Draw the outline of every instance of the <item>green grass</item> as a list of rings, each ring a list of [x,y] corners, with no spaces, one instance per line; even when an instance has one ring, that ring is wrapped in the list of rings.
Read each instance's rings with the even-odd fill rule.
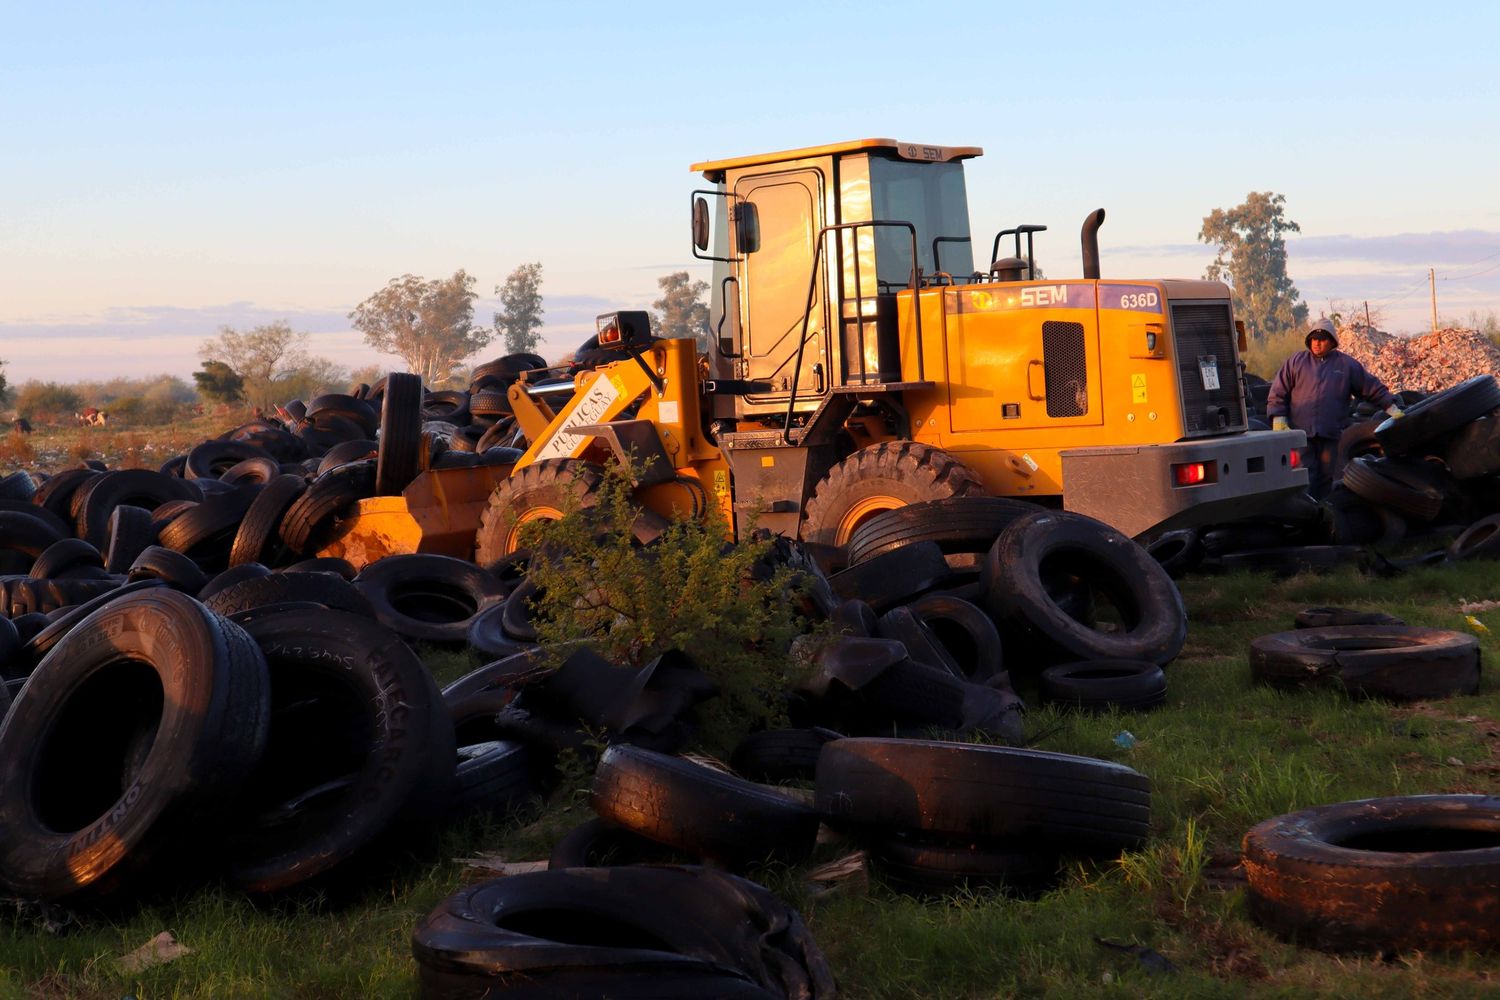
[[[1459,997],[1500,995],[1500,956],[1331,956],[1285,944],[1250,922],[1234,866],[1244,831],[1265,818],[1305,806],[1376,795],[1500,791],[1500,685],[1487,674],[1478,695],[1412,706],[1356,702],[1332,692],[1285,694],[1252,685],[1246,652],[1251,637],[1291,627],[1294,612],[1309,605],[1332,604],[1388,611],[1414,624],[1468,630],[1459,602],[1500,598],[1500,580],[1491,564],[1426,568],[1387,580],[1347,571],[1280,581],[1249,575],[1191,577],[1180,584],[1190,613],[1189,648],[1169,669],[1169,703],[1155,713],[1088,716],[1034,709],[1027,724],[1041,748],[1118,760],[1150,776],[1154,786],[1152,839],[1146,848],[1113,861],[1071,864],[1060,887],[1029,901],[980,892],[921,902],[894,892],[877,878],[816,897],[798,869],[778,868],[758,875],[801,910],[849,997],[1063,997]],[[574,784],[511,821],[459,823],[402,865],[369,874],[354,902],[255,902],[215,887],[111,916],[83,915],[64,934],[48,935],[36,913],[0,908],[0,997],[411,997],[415,986],[409,934],[422,915],[469,876],[455,859],[493,853],[514,860],[544,858],[555,839],[587,814]],[[120,973],[114,959],[168,928],[195,954],[136,975]],[[1096,937],[1154,947],[1181,970],[1174,975],[1153,974],[1131,955],[1096,944]],[[431,653],[427,661],[443,682],[473,665],[466,655]],[[1497,632],[1480,634],[1486,662],[1496,664],[1499,611],[1475,616]],[[848,848],[826,844],[813,861],[831,860]],[[1128,749],[1113,741],[1125,729],[1136,737]]]

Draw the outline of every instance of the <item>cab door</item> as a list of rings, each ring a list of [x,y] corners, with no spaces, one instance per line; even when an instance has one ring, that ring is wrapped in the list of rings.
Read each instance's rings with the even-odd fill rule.
[[[800,372],[795,379],[799,409],[815,407],[828,388],[828,343],[825,284],[826,257],[819,265],[819,275],[813,274],[817,237],[824,224],[824,174],[818,169],[800,169],[738,178],[733,189],[736,199],[753,205],[759,228],[759,247],[745,255],[742,270],[742,370],[746,379],[771,383],[772,393],[746,398],[747,404],[786,404],[791,394],[798,348],[806,317],[807,339]],[[815,279],[810,310],[809,283]]]

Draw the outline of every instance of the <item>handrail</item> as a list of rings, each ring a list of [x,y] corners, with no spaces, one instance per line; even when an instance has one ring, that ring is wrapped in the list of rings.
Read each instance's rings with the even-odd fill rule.
[[[782,437],[783,444],[791,445],[792,420],[799,386],[801,369],[819,273],[819,266],[828,233],[836,231],[883,226],[905,228],[910,234],[912,267],[908,287],[914,292],[913,305],[916,315],[916,337],[919,381],[925,381],[920,304],[918,300],[920,271],[918,261],[916,226],[911,222],[888,220],[868,220],[824,226],[819,230],[802,327],[802,333],[797,350]],[[861,302],[860,314],[855,318],[863,324],[860,265],[857,247],[854,256],[854,280],[856,301]],[[839,319],[843,320],[841,307]]]

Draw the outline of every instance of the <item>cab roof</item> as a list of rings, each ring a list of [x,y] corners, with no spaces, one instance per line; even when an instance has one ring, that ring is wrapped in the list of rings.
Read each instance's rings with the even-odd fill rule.
[[[701,171],[711,180],[718,180],[726,169],[774,163],[820,156],[872,150],[888,150],[903,159],[921,162],[946,162],[980,156],[983,152],[982,148],[974,146],[944,146],[907,142],[886,138],[868,138],[831,144],[696,163],[690,169],[696,172]]]

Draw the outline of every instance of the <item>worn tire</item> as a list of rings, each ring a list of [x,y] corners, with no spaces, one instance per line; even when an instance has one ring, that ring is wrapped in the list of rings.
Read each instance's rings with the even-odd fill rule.
[[[1112,708],[1143,710],[1157,707],[1166,701],[1167,678],[1159,665],[1146,661],[1087,661],[1078,663],[1056,665],[1045,669],[1039,679],[1040,694],[1045,702],[1081,710],[1106,711]]]
[[[944,583],[953,575],[939,545],[931,541],[916,543],[889,551],[829,576],[828,581],[836,597],[842,600],[858,599],[865,602],[878,612],[886,611]]]
[[[817,486],[806,504],[800,537],[810,543],[839,546],[847,545],[863,522],[881,513],[916,503],[983,494],[983,486],[973,471],[948,452],[915,441],[885,442],[858,450],[834,466]]]
[[[1495,948],[1500,940],[1500,797],[1477,795],[1418,795],[1364,800],[1321,806],[1269,819],[1250,830],[1243,839],[1243,862],[1249,885],[1249,907],[1253,919],[1281,935],[1326,951],[1385,951],[1396,950],[1466,951]]]
[[[1298,629],[1358,625],[1404,626],[1408,624],[1404,620],[1381,612],[1324,606],[1305,608],[1296,614],[1293,626]]]
[[[450,805],[456,757],[453,727],[442,698],[424,665],[397,637],[363,617],[327,610],[302,610],[248,622],[244,628],[264,652],[271,679],[273,720],[263,759],[248,782],[235,813],[235,834],[222,848],[229,880],[251,892],[274,892],[309,882],[361,852],[400,822],[416,822],[432,809]],[[283,815],[286,807],[312,792],[319,795],[302,814]]]
[[[997,540],[988,557],[986,575],[989,585],[986,605],[999,626],[1023,630],[1034,643],[1064,660],[1116,659],[1145,660],[1165,665],[1180,652],[1187,633],[1186,612],[1174,581],[1143,547],[1101,522],[1080,515],[1043,510],[1015,521]],[[1059,597],[1059,580],[1076,577],[1106,597],[1122,618],[1116,631],[1106,632],[1077,617]]]
[[[888,551],[921,541],[936,541],[944,553],[986,553],[1002,530],[1017,518],[1040,509],[1036,504],[1003,497],[966,494],[945,499],[921,502],[871,515],[859,525],[847,542],[848,561],[852,566]]]
[[[256,494],[246,510],[235,534],[229,552],[228,565],[232,567],[250,563],[276,564],[282,562],[288,553],[279,536],[278,529],[288,510],[307,491],[307,482],[303,476],[292,474],[282,474],[276,476]]]
[[[1300,629],[1258,637],[1250,643],[1250,665],[1255,679],[1277,688],[1338,687],[1353,695],[1407,701],[1476,693],[1480,679],[1480,651],[1477,639],[1461,632],[1417,627],[1367,625]]]
[[[1387,456],[1398,456],[1414,452],[1446,434],[1500,407],[1500,384],[1492,374],[1475,376],[1424,398],[1407,408],[1402,418],[1386,419],[1374,432]]]
[[[947,651],[963,677],[971,681],[982,683],[1001,674],[1004,670],[1003,648],[999,632],[990,616],[976,604],[950,594],[929,593],[910,603],[908,607]]]
[[[829,822],[861,828],[898,828],[957,838],[1013,838],[1015,842],[1110,852],[1141,847],[1149,832],[1150,789],[1147,778],[1130,768],[1113,762],[1042,751],[949,742],[854,737],[825,745],[817,769],[816,805]]]
[[[494,490],[484,511],[476,538],[476,562],[482,566],[491,565],[521,549],[523,526],[534,520],[559,519],[570,510],[591,510],[597,505],[603,480],[603,470],[595,464],[573,459],[550,459],[531,464],[516,472]]]
[[[125,595],[94,612],[50,652],[28,680],[0,732],[0,884],[25,898],[55,900],[86,890],[103,893],[121,885],[163,855],[178,863],[195,854],[193,847],[214,843],[225,805],[237,795],[264,749],[268,728],[269,689],[265,660],[243,630],[211,613],[190,597],[159,587]]]
[[[803,858],[812,851],[819,821],[812,809],[777,791],[680,758],[625,744],[614,744],[602,754],[591,786],[590,801],[597,815],[652,840],[699,857],[737,864],[757,861],[773,855],[785,858]]]
[[[338,521],[360,501],[373,495],[375,483],[375,462],[367,461],[341,465],[319,476],[288,509],[279,528],[280,537],[291,552],[301,556],[310,556],[328,542],[338,529]]]
[[[471,623],[481,611],[504,596],[504,588],[494,575],[471,562],[437,554],[399,554],[384,557],[365,567],[354,580],[354,585],[370,603],[378,621],[405,638],[433,643],[464,644]]]

